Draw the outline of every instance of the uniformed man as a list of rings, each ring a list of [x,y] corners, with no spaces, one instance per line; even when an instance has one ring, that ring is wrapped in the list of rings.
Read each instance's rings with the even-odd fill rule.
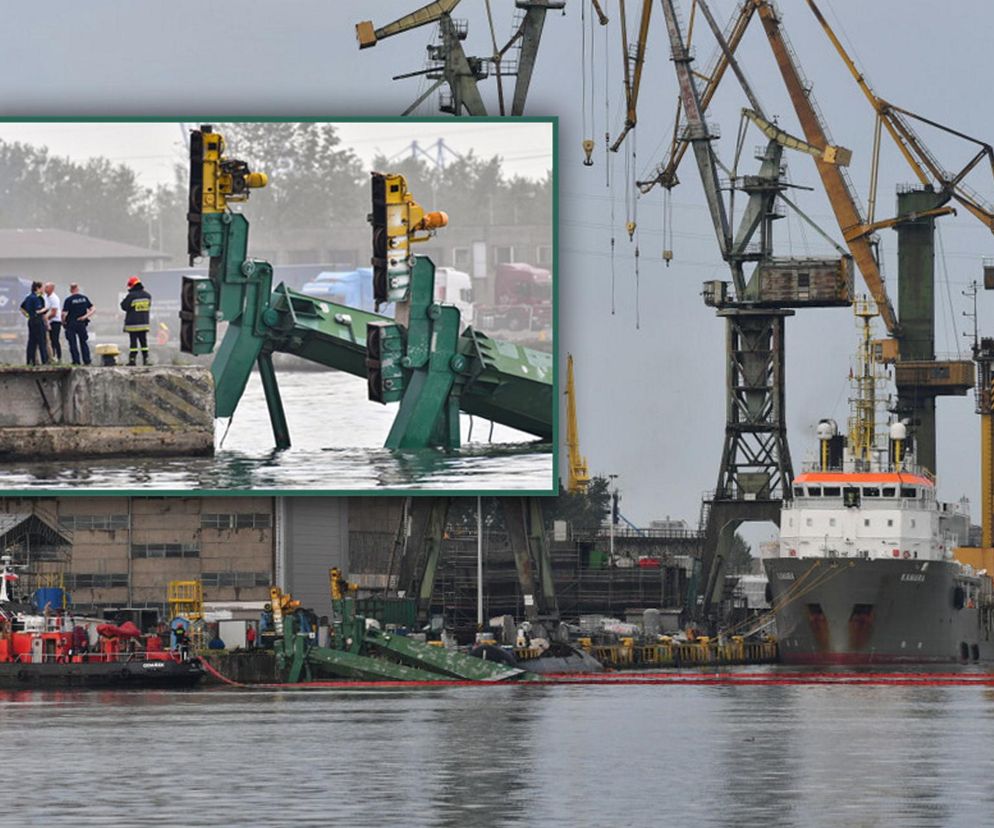
[[[62,362],[61,340],[60,336],[62,327],[61,316],[62,305],[60,297],[55,292],[55,284],[51,282],[46,282],[43,288],[48,310],[46,317],[49,340],[48,344],[52,362]]]
[[[65,328],[65,334],[70,350],[72,364],[79,365],[82,358],[82,365],[91,365],[91,357],[88,345],[88,324],[95,311],[93,304],[80,290],[78,283],[70,283],[70,293],[63,305],[61,317]]]
[[[49,362],[46,342],[47,336],[47,329],[45,321],[48,311],[47,303],[42,291],[42,283],[37,281],[32,283],[31,293],[21,302],[20,309],[27,320],[28,328],[28,335],[26,359],[28,365],[36,365],[35,356],[37,352],[42,365]]]
[[[124,331],[130,335],[128,366],[135,366],[139,349],[142,355],[143,364],[149,365],[149,358],[147,336],[150,326],[150,318],[151,296],[145,289],[138,276],[133,276],[127,281],[128,293],[121,303],[120,308],[125,312]]]

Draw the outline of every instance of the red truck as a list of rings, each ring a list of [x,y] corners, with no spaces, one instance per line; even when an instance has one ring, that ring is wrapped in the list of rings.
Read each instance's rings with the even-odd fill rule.
[[[477,305],[475,309],[476,323],[481,330],[537,331],[551,328],[553,315],[552,288],[552,276],[549,270],[523,263],[505,263],[497,266],[494,281],[495,304],[491,305]]]

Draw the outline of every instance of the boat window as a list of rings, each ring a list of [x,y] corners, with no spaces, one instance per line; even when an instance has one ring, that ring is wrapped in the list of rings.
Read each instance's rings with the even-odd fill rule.
[[[846,487],[843,492],[844,502],[844,506],[849,507],[860,507],[860,491],[858,487]]]
[[[824,497],[841,497],[841,487],[824,487],[823,491]]]
[[[864,527],[869,527],[870,525],[870,519],[864,519]]]
[[[794,493],[795,497],[801,497],[804,495],[804,491],[803,487],[799,486],[794,486]]]
[[[901,487],[901,498],[916,498],[918,490],[914,487]]]
[[[806,526],[810,527],[813,525],[812,518],[807,518],[806,521]]]
[[[868,497],[880,497],[880,489],[876,487],[863,487],[863,496]]]
[[[829,525],[831,526],[835,526],[836,524],[836,519],[834,518],[830,518],[829,521]]]
[[[893,525],[893,519],[888,519],[887,521],[887,525],[888,527],[892,527]]]
[[[882,496],[888,498],[892,498],[896,496],[896,487],[886,487],[882,489]]]
[[[820,497],[822,493],[821,486],[807,486],[807,495],[814,497]]]

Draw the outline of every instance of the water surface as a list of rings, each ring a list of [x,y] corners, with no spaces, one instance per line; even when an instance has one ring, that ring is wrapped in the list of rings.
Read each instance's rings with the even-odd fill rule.
[[[458,490],[551,490],[553,486],[553,455],[550,444],[537,443],[531,435],[462,414],[463,448],[451,453],[439,450],[395,451],[382,448],[399,404],[382,405],[368,401],[365,381],[337,371],[280,371],[279,383],[292,441],[290,450],[276,451],[259,376],[255,372],[231,421],[217,421],[216,438],[217,452],[213,458],[121,458],[75,461],[48,458],[46,462],[0,464],[0,488],[17,489],[268,490],[298,490],[302,491],[406,489]]]

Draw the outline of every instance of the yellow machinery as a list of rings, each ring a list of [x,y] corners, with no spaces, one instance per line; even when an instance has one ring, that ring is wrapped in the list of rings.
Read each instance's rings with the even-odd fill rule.
[[[575,386],[572,354],[567,356],[567,377],[565,393],[566,399],[567,426],[566,441],[568,452],[569,473],[567,490],[572,494],[586,493],[590,478],[586,458],[581,455],[579,445],[579,439],[575,397]]]
[[[187,630],[191,643],[196,651],[204,648],[204,618],[202,584],[199,580],[178,580],[168,582],[167,598],[170,612],[170,619],[182,618],[189,622]]]

